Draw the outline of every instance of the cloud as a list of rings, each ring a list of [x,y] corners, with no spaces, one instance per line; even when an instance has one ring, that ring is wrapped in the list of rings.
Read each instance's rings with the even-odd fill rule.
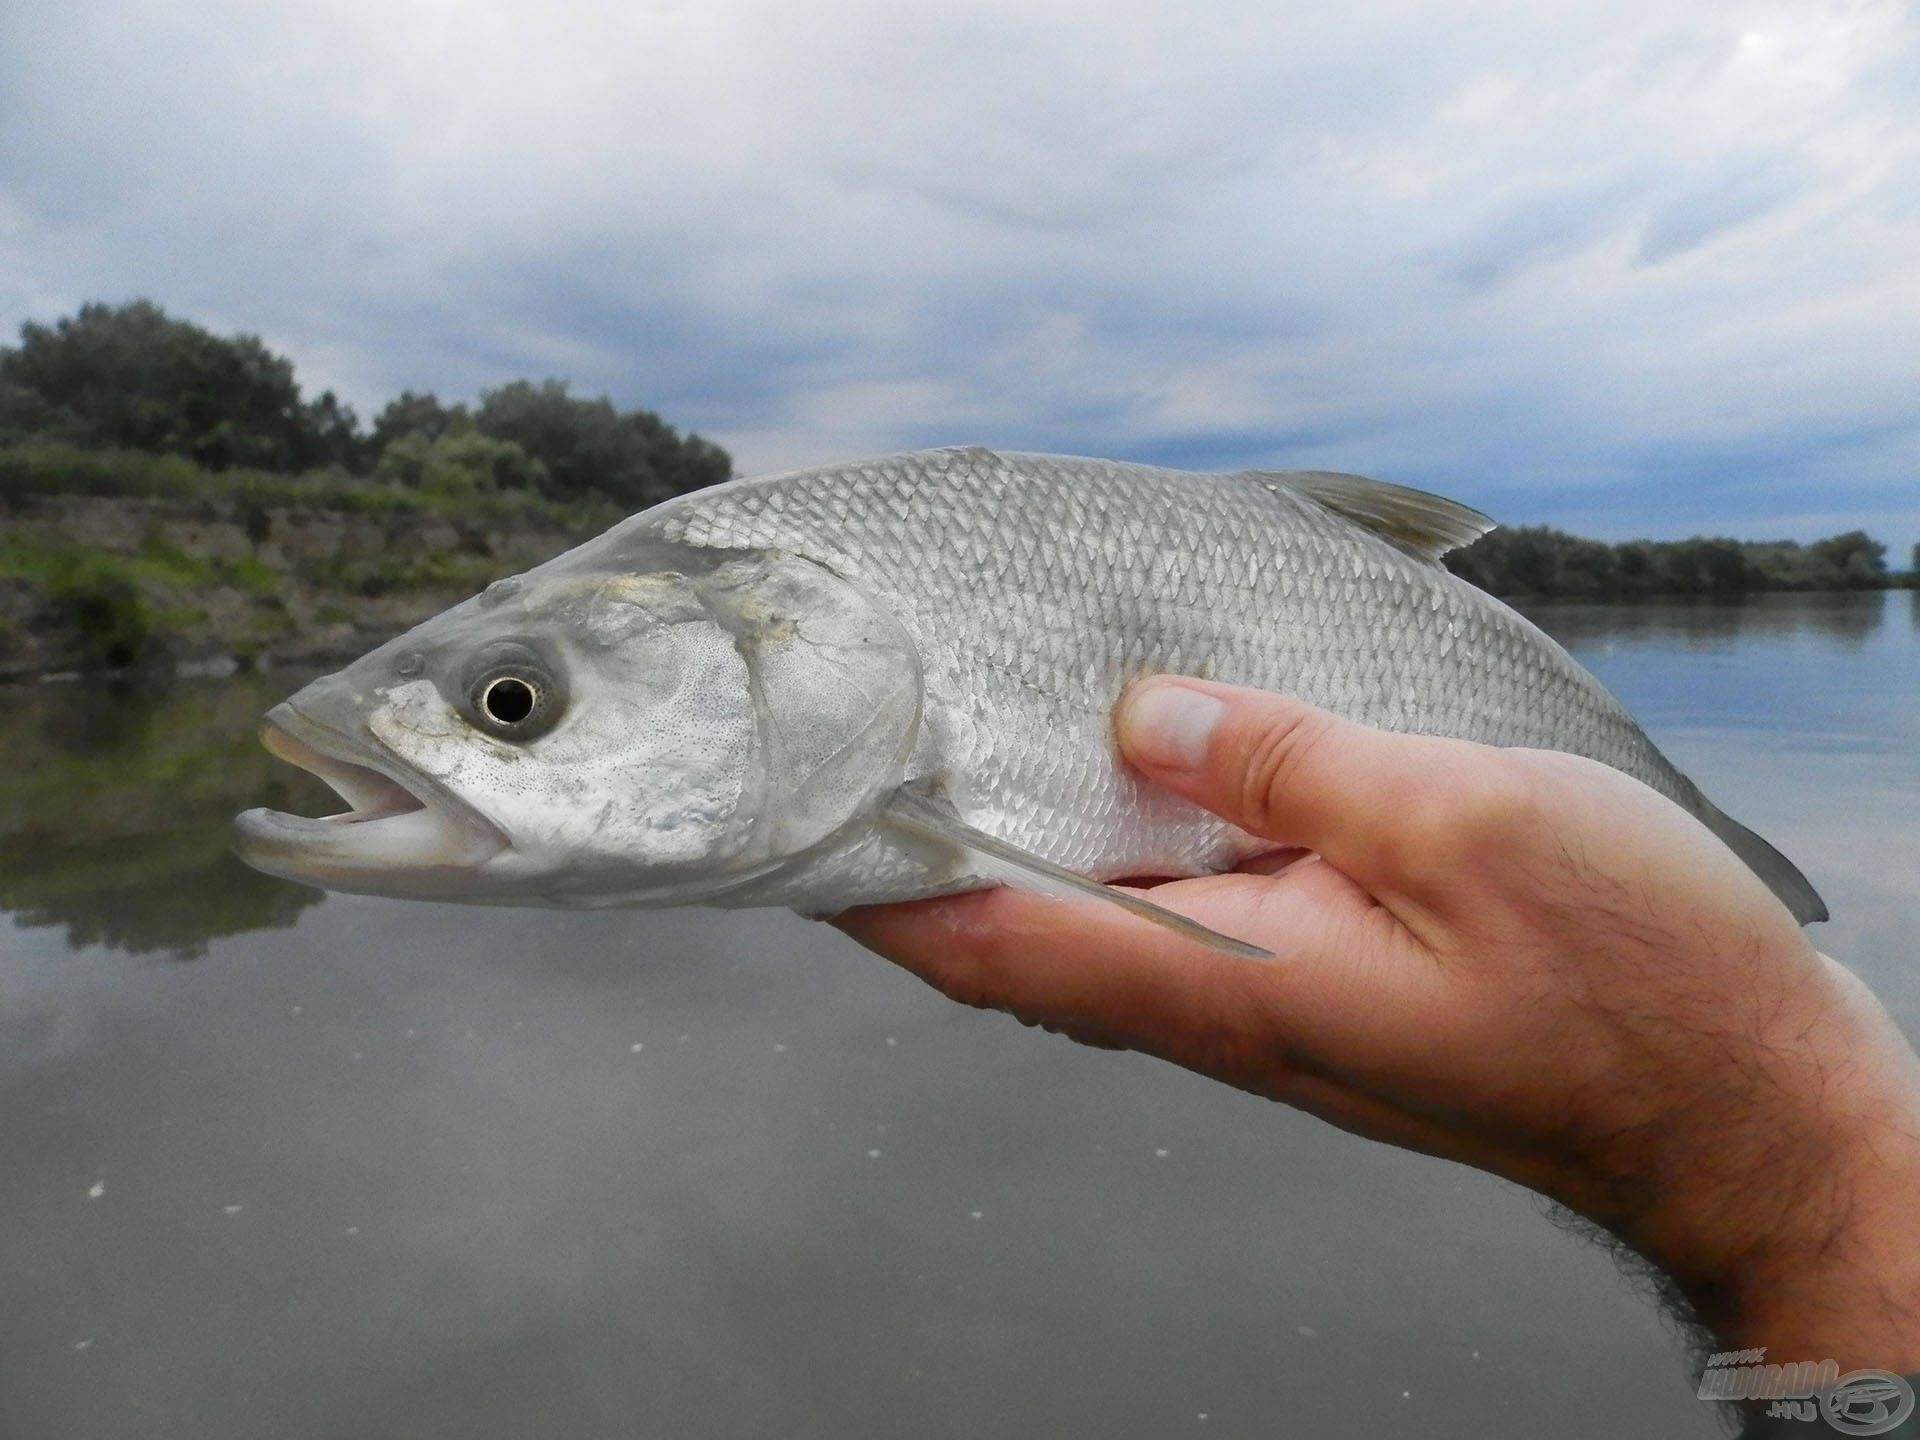
[[[87,299],[144,293],[212,325],[259,330],[365,409],[404,386],[463,396],[516,375],[556,373],[715,434],[751,470],[934,441],[973,439],[1200,464],[1327,464],[1587,518],[1678,505],[1662,455],[1686,467],[1686,514],[1779,515],[1781,486],[1844,488],[1865,509],[1891,513],[1915,478],[1920,308],[1920,21],[1898,1],[1456,7],[1426,0],[1357,7],[985,0],[938,8],[829,0],[799,10],[762,1],[333,0],[294,8],[211,0],[187,11],[152,0],[18,0],[0,30],[0,322],[52,317]],[[1760,467],[1712,457],[1775,455]]]
[[[1798,187],[1790,161],[1776,161],[1771,165],[1744,158],[1690,186],[1655,209],[1641,235],[1638,259],[1645,264],[1655,264],[1695,249],[1727,231],[1769,213],[1788,201]]]
[[[1442,262],[1443,273],[1470,292],[1485,291],[1507,280],[1526,267],[1570,255],[1604,240],[1619,223],[1619,209],[1628,187],[1616,182],[1602,186],[1529,196],[1468,241],[1452,258]]]

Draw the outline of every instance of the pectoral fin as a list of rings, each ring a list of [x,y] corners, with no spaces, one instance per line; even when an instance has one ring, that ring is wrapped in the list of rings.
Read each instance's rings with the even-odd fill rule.
[[[1242,959],[1273,960],[1272,951],[1227,936],[1129,892],[1086,878],[973,827],[920,796],[900,790],[881,809],[881,819],[915,840],[961,849],[971,857],[975,870],[1007,885],[1063,899],[1094,899],[1120,906],[1134,915],[1188,939]]]

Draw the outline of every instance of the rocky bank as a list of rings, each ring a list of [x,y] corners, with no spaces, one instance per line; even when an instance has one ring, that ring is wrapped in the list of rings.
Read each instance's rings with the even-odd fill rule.
[[[0,680],[19,681],[114,668],[211,674],[246,668],[313,667],[343,662],[474,592],[493,578],[524,569],[596,533],[615,517],[595,514],[564,525],[548,517],[451,518],[443,514],[315,509],[218,501],[30,494],[0,506]]]

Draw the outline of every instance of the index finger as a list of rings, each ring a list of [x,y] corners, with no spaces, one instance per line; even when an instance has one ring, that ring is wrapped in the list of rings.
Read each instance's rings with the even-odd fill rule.
[[[1508,820],[1518,815],[1518,780],[1496,751],[1470,742],[1376,730],[1288,696],[1196,679],[1162,676],[1141,681],[1126,692],[1116,709],[1115,730],[1125,756],[1148,778],[1262,838],[1312,849],[1367,886],[1404,891],[1431,888],[1449,859],[1481,836],[1481,819]]]

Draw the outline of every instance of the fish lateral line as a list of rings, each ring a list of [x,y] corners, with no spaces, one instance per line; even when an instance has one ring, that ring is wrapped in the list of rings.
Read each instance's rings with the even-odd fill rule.
[[[1135,916],[1183,938],[1243,960],[1274,960],[1274,952],[1225,934],[1151,901],[1079,874],[970,825],[917,794],[900,789],[881,807],[879,819],[914,839],[963,850],[976,861],[981,873],[1003,884],[1061,899],[1088,899],[1116,905]]]

